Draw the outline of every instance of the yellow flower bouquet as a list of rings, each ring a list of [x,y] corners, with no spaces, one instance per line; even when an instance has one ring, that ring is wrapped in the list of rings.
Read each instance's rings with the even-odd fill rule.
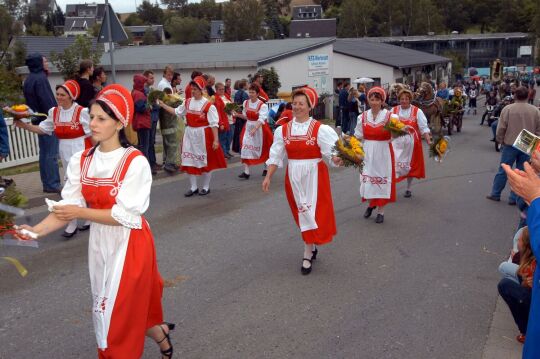
[[[27,117],[47,117],[48,115],[46,114],[33,112],[26,104],[18,104],[16,105],[12,105],[14,106],[4,108],[4,110],[12,115],[13,115],[16,120],[21,119]],[[27,115],[30,114],[30,116]]]
[[[450,144],[449,146],[450,139],[448,136],[444,136],[433,142],[431,146],[430,147],[430,157],[434,158],[436,162],[442,162],[448,153],[450,149]]]
[[[338,157],[342,159],[344,167],[351,167],[357,168],[361,171],[363,167],[363,160],[365,156],[361,141],[353,136],[345,136],[337,140],[333,149],[336,153]]]
[[[399,118],[396,114],[392,114],[389,120],[384,127],[384,129],[392,133],[392,137],[398,137],[403,136],[408,134],[407,127],[404,123],[399,120]]]

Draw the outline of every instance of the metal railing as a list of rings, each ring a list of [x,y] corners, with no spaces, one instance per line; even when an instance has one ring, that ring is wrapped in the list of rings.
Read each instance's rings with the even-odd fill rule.
[[[12,118],[5,118],[8,131],[10,155],[0,163],[0,169],[3,169],[25,164],[36,162],[39,160],[39,154],[38,135],[15,126]]]

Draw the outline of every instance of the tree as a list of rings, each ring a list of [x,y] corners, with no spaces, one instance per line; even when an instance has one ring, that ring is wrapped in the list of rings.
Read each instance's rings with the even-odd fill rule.
[[[82,35],[78,35],[72,45],[68,47],[61,53],[52,52],[50,57],[52,62],[55,66],[63,75],[65,79],[74,78],[78,70],[80,61],[84,59],[91,59],[96,67],[99,64],[103,51],[102,45],[98,44],[94,47],[90,38]]]
[[[145,31],[145,32],[142,38],[142,41],[144,45],[153,45],[157,44],[158,41],[157,40],[156,35],[154,31],[151,27],[148,27]]]
[[[434,0],[434,4],[439,10],[441,14],[444,14],[443,23],[445,27],[448,32],[454,31],[463,32],[467,28],[470,23],[469,13],[464,2],[460,1]]]
[[[144,23],[144,21],[135,13],[133,13],[129,15],[124,22],[124,25],[127,26],[132,26],[143,25]]]
[[[227,41],[255,40],[260,38],[261,32],[261,24],[264,18],[264,12],[262,7],[257,0],[239,0],[224,4],[223,13],[223,18],[225,30],[224,39]]]
[[[47,31],[46,27],[45,26],[40,24],[35,23],[26,28],[26,33],[27,35],[38,36],[52,36],[55,35],[51,32]]]
[[[59,6],[57,6],[52,16],[54,26],[64,26],[65,22],[65,16],[64,14]]]
[[[24,99],[22,91],[22,82],[20,77],[13,70],[9,69],[4,65],[0,63],[0,77],[3,81],[0,81],[0,100],[1,98],[3,103],[4,101],[13,104],[20,103],[24,103]]]
[[[169,10],[174,10],[179,11],[177,10],[182,10],[183,6],[184,8],[188,2],[188,0],[161,0],[161,2],[164,6],[165,4]]]
[[[272,38],[279,38],[284,37],[284,32],[279,19],[279,11],[277,2],[273,0],[262,0],[261,3],[263,5],[265,13],[265,20],[270,29],[273,34],[272,35],[268,34],[264,37],[267,39]]]
[[[144,0],[140,6],[138,6],[136,12],[139,18],[146,24],[161,24],[163,17],[163,10],[157,4],[153,5],[147,0]]]
[[[325,11],[332,6],[335,6],[340,7],[344,1],[340,0],[315,0],[314,2],[322,6],[323,11]]]
[[[453,51],[447,51],[443,53],[443,57],[444,56],[451,59],[452,67],[452,72],[454,76],[458,75],[459,74],[463,74],[466,61],[466,60],[463,54],[459,52]]]
[[[277,98],[277,94],[281,86],[280,79],[279,81],[279,76],[274,67],[268,69],[263,68],[258,71],[263,77],[263,88],[267,93],[270,98]]]
[[[13,62],[12,66],[17,67],[25,65],[25,62],[27,54],[26,46],[21,42],[16,40],[12,48],[13,58]]]
[[[338,25],[338,36],[341,37],[356,37],[355,38],[368,36],[369,30],[373,26],[372,19],[375,8],[375,0],[345,0],[342,5],[340,11],[342,15]]]
[[[324,18],[336,18],[338,22],[341,16],[341,7],[339,7],[334,5],[330,7],[325,11],[324,12]]]
[[[176,44],[199,43],[208,42],[209,38],[210,26],[207,20],[190,17],[180,17],[176,16],[169,19],[165,26],[166,31],[171,35],[170,42]]]
[[[0,31],[0,52],[4,52],[7,48],[9,44],[10,39],[12,35],[11,29],[13,28],[13,19],[9,12],[7,8],[1,5],[0,6],[0,22],[2,26],[3,31]],[[9,31],[4,31],[4,29],[7,30]]]
[[[497,30],[503,32],[520,32],[529,30],[532,26],[535,14],[536,7],[533,0],[517,0],[504,3],[504,10],[498,13],[495,21]]]

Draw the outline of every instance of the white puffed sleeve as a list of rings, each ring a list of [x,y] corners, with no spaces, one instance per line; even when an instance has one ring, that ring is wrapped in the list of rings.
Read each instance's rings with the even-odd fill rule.
[[[258,121],[264,124],[266,123],[268,116],[268,114],[269,110],[267,105],[265,104],[263,104],[260,108],[259,112],[259,116]]]
[[[317,137],[317,142],[321,150],[321,154],[331,163],[333,163],[330,160],[335,153],[334,153],[333,149],[335,145],[338,140],[338,136],[334,129],[327,125],[320,125]]]
[[[48,210],[52,212],[52,207],[58,205],[75,205],[81,207],[86,207],[86,203],[81,191],[82,187],[80,178],[81,174],[81,166],[80,164],[83,151],[75,153],[70,159],[66,171],[66,178],[67,178],[61,193],[62,200],[58,202],[46,199],[46,203],[48,207]]]
[[[90,124],[90,119],[89,110],[88,108],[84,108],[81,112],[79,121],[83,127],[84,132],[86,136],[84,137],[87,137],[91,135]]]
[[[184,116],[186,114],[187,110],[186,106],[184,101],[183,103],[179,105],[179,106],[175,108],[175,114],[178,116]]]
[[[364,112],[357,117],[357,123],[354,131],[354,135],[356,138],[363,139],[363,117],[366,112]]]
[[[214,105],[211,105],[208,111],[207,116],[207,117],[209,124],[210,127],[219,127],[219,115],[217,109]]]
[[[266,162],[266,165],[275,165],[281,168],[283,165],[283,160],[286,154],[284,140],[283,142],[283,137],[282,130],[284,126],[281,126],[275,129],[273,140],[273,143],[270,149],[269,158]]]
[[[417,116],[417,121],[421,134],[430,133],[430,130],[428,126],[428,123],[427,119],[425,115],[421,109],[418,109]]]
[[[125,227],[133,229],[142,229],[142,221],[141,216],[145,213],[149,206],[152,181],[152,177],[150,167],[146,158],[142,155],[134,158],[131,163],[127,171],[121,186],[116,197],[116,204],[112,207],[111,216],[119,223]]]
[[[43,121],[38,124],[39,128],[48,135],[51,136],[54,131],[54,119],[53,115],[54,111],[54,108],[52,108],[48,111],[48,115],[47,118]]]
[[[245,117],[247,114],[247,109],[249,105],[250,100],[246,100],[243,102],[242,109],[242,113]]]

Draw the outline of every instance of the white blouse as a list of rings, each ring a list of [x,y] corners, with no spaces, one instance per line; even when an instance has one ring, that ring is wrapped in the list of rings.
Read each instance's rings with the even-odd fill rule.
[[[374,125],[378,125],[386,121],[387,117],[389,111],[385,109],[381,109],[378,114],[376,118],[373,118],[373,114],[371,109],[361,114],[359,115],[357,119],[357,124],[355,129],[354,136],[360,139],[363,139],[363,127],[362,118],[364,113],[366,114],[366,121],[373,124]]]
[[[338,136],[334,129],[327,125],[321,124],[317,136],[317,143],[321,150],[321,154],[329,161],[334,154],[333,149],[338,138]],[[273,143],[270,149],[269,159],[266,162],[267,165],[275,165],[281,168],[286,154],[285,145],[283,137],[283,129],[286,125],[276,128],[274,135]],[[305,135],[308,131],[312,118],[304,123],[300,123],[293,119],[291,131],[291,135],[296,136]],[[334,164],[330,162],[332,166]]]
[[[268,115],[269,109],[268,111],[268,107],[266,104],[262,104],[262,105],[259,111],[259,116],[258,121],[262,123],[262,124],[266,123]],[[253,110],[256,110],[259,104],[260,100],[253,102],[249,99],[245,102],[247,102],[249,108]],[[242,112],[244,116],[246,116],[247,110],[245,107]]]
[[[147,159],[143,156],[137,156],[132,161],[125,175],[124,179],[116,197],[116,203],[112,208],[112,217],[123,226],[128,228],[137,229],[142,228],[142,222],[141,217],[149,207],[152,178],[150,167]],[[81,168],[80,164],[82,151],[73,155],[69,163],[67,170],[67,180],[62,190],[62,199],[59,204],[72,204],[86,207],[86,203],[81,191],[82,187],[81,182]],[[122,147],[110,152],[100,152],[99,146],[95,151],[89,167],[87,176],[97,178],[111,178],[119,162],[127,149]]]
[[[207,114],[207,118],[209,123],[209,127],[218,127],[219,121],[219,117],[218,112],[215,106],[211,105],[209,109]],[[193,111],[201,111],[205,105],[209,101],[203,96],[199,101],[192,97],[190,100],[190,104],[189,109]],[[186,101],[179,106],[175,108],[175,112],[177,116],[183,116],[187,113],[187,109],[185,105]]]
[[[52,135],[54,131],[54,107],[48,111],[48,116],[46,120],[42,121],[39,125],[40,129],[48,135]],[[87,137],[91,135],[91,131],[89,126],[90,118],[88,108],[83,108],[80,114],[79,122],[80,122],[83,128],[84,132]],[[74,114],[75,109],[76,105],[75,101],[69,109],[65,109],[59,106],[60,111],[59,118],[59,122],[71,122]]]
[[[430,133],[430,129],[429,129],[426,116],[420,108],[418,108],[417,117],[417,121],[420,131],[421,134]],[[399,111],[398,115],[403,118],[410,118],[412,109],[412,105],[411,107],[410,105],[408,109],[403,109],[400,105],[399,107]]]

